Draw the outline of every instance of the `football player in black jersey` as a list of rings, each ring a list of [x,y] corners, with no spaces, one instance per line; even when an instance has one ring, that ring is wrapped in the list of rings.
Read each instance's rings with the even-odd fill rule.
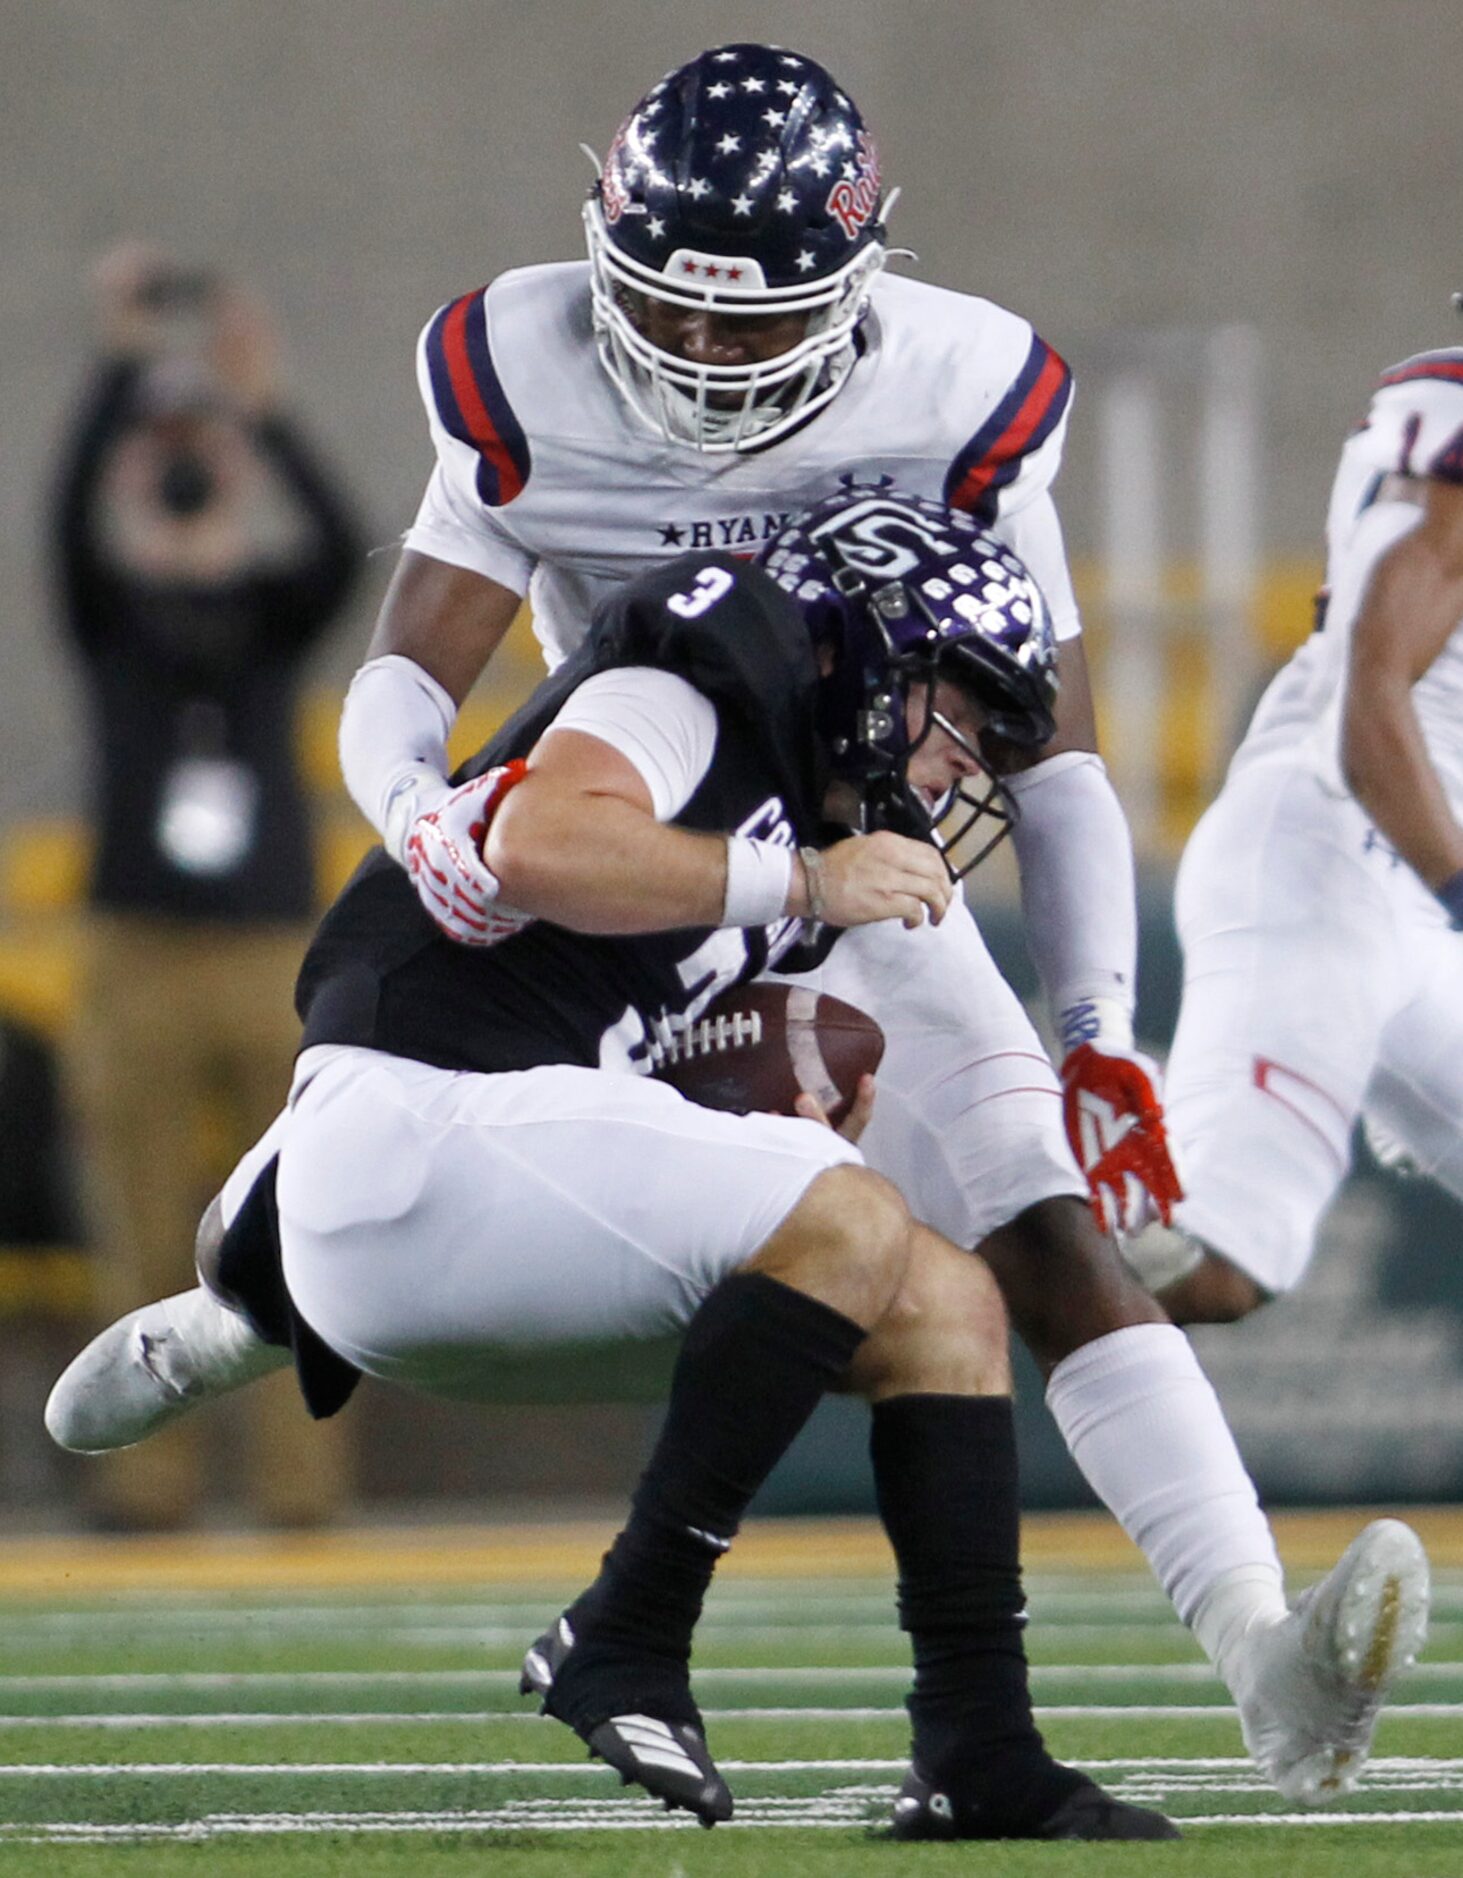
[[[710,1825],[731,1815],[732,1797],[710,1756],[688,1676],[692,1634],[712,1572],[757,1488],[830,1387],[869,1399],[878,1504],[900,1568],[900,1616],[914,1643],[913,1760],[893,1821],[900,1837],[1154,1838],[1175,1836],[1162,1816],[1122,1804],[1048,1755],[1032,1720],[1023,1648],[1014,1442],[1004,1312],[985,1264],[912,1220],[902,1199],[806,1101],[798,1118],[703,1110],[640,1069],[719,991],[856,925],[942,919],[959,869],[931,837],[946,804],[969,786],[999,809],[989,747],[1039,743],[1050,732],[1054,661],[1044,601],[1017,558],[964,515],[881,493],[841,496],[792,527],[758,569],[721,554],[690,556],[632,584],[600,616],[586,646],[468,766],[467,814],[424,830],[429,868],[438,844],[470,839],[486,857],[497,891],[475,910],[473,943],[445,936],[395,863],[369,856],[323,922],[300,977],[304,1038],[289,1109],[226,1188],[220,1273],[260,1342],[291,1347],[316,1412],[343,1401],[357,1370],[453,1396],[471,1396],[503,1344],[685,1329],[662,1432],[599,1577],[527,1652],[522,1685],[620,1772]],[[154,1388],[215,1298],[163,1303],[99,1340],[118,1369],[145,1336]],[[57,1386],[47,1416],[59,1440],[86,1449],[97,1359],[88,1351]],[[873,522],[908,561],[904,577],[861,578],[857,543]],[[857,840],[825,818],[835,809],[864,829]]]

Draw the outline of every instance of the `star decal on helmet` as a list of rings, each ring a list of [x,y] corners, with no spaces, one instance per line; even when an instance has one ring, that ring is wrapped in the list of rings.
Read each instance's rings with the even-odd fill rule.
[[[592,310],[602,363],[640,416],[667,438],[705,450],[746,449],[779,435],[834,394],[857,362],[854,332],[867,310],[869,284],[885,260],[878,167],[859,158],[867,143],[861,117],[820,65],[776,48],[749,43],[713,49],[689,61],[661,83],[653,132],[647,98],[635,107],[612,146],[584,213],[591,260]],[[676,341],[650,338],[646,301],[659,301],[676,310],[706,308],[728,317],[794,315],[783,350],[745,362],[690,360]]]

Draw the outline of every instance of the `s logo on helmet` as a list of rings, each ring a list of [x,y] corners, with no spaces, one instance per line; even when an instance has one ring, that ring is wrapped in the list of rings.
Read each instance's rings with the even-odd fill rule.
[[[874,215],[879,204],[880,174],[876,147],[871,136],[862,130],[857,137],[857,173],[853,179],[841,179],[832,189],[825,205],[829,213],[835,217],[847,238],[853,240]]]
[[[954,545],[948,531],[924,519],[908,505],[872,498],[862,504],[841,511],[809,532],[814,541],[833,536],[842,559],[861,573],[885,581],[903,578],[932,556],[943,554]]]

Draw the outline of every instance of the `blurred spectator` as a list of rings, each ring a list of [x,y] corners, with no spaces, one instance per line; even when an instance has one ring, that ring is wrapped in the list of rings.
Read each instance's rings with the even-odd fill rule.
[[[281,404],[277,337],[266,309],[242,287],[176,264],[156,248],[131,242],[104,255],[95,272],[102,353],[67,443],[53,526],[65,626],[87,690],[95,856],[79,1006],[70,1051],[99,1254],[97,1307],[104,1321],[143,1299],[191,1286],[194,1227],[218,1177],[273,1118],[298,1037],[291,993],[316,897],[308,805],[295,758],[294,704],[305,660],[344,602],[363,552],[349,509]],[[268,1524],[306,1524],[330,1517],[345,1491],[339,1423],[309,1423],[287,1375],[256,1392],[248,1468],[253,1512]],[[189,1425],[111,1459],[99,1473],[99,1522],[119,1528],[164,1528],[188,1523],[206,1486],[196,1427]],[[223,1115],[228,1137],[209,1151],[207,1123]]]

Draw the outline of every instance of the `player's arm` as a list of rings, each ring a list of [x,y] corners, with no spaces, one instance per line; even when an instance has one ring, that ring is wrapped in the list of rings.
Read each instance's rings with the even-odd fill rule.
[[[406,549],[387,592],[367,657],[349,687],[338,734],[342,775],[353,800],[382,837],[387,850],[404,866],[412,824],[423,814],[439,806],[449,793],[447,742],[459,706],[506,635],[521,602],[518,593],[483,574]]]
[[[522,603],[518,592],[472,569],[455,566],[409,548],[402,553],[384,599],[366,660],[395,656],[411,660],[423,670],[460,706],[502,643]]]
[[[1048,998],[1059,1047],[1067,1133],[1087,1177],[1099,1225],[1136,1226],[1142,1209],[1141,1187],[1166,1220],[1181,1189],[1167,1147],[1157,1067],[1134,1050],[1133,1023],[1137,944],[1136,886],[1133,850],[1127,819],[1101,761],[1089,673],[1080,633],[1059,642],[1056,733],[1039,753],[1008,751],[1002,766],[1021,811],[1012,835],[1018,858],[1027,942]]]
[[[1342,713],[1341,762],[1347,784],[1395,850],[1445,902],[1457,922],[1463,922],[1463,834],[1429,758],[1412,699],[1412,687],[1423,677],[1463,618],[1463,485],[1430,477],[1418,487],[1424,510],[1418,525],[1379,558],[1353,628]]]
[[[417,376],[438,457],[385,601],[365,663],[349,688],[340,725],[340,762],[347,789],[395,859],[404,864],[412,824],[446,796],[447,736],[461,704],[502,641],[528,587],[535,560],[504,520],[503,512],[527,484],[531,459],[520,427],[504,399],[492,358],[484,294],[470,294],[439,309],[423,331],[417,348]],[[486,890],[467,856],[467,890]],[[485,414],[488,405],[498,413],[502,433]]]
[[[786,915],[809,916],[817,892],[821,914],[837,925],[855,925],[893,917],[912,925],[942,914],[949,899],[949,879],[933,846],[887,833],[838,843],[823,853],[814,884],[804,858],[787,848],[742,837],[698,833],[658,820],[650,787],[632,761],[598,737],[569,728],[552,728],[528,758],[526,772],[502,798],[486,829],[482,850],[505,904],[583,933],[634,934],[693,927],[769,924]]]

